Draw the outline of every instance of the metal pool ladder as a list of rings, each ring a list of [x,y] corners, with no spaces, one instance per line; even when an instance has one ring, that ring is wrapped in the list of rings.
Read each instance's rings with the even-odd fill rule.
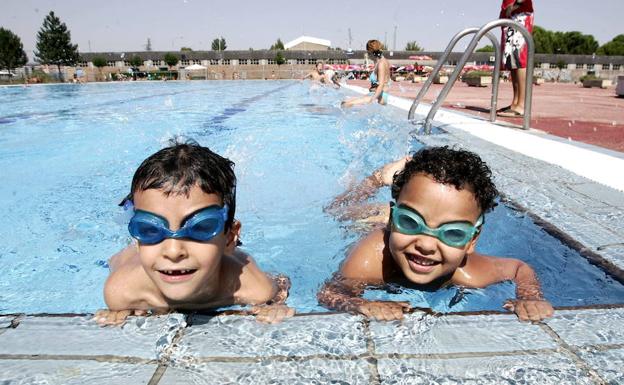
[[[531,112],[534,56],[534,42],[531,35],[522,24],[508,19],[497,19],[486,24],[479,28],[468,28],[458,33],[452,38],[443,54],[438,60],[436,66],[417,95],[408,113],[408,120],[414,122],[414,114],[418,105],[430,87],[435,77],[439,72],[456,44],[463,37],[470,34],[475,34],[447,82],[430,109],[424,124],[424,132],[428,135],[431,131],[432,121],[451,89],[469,58],[474,51],[481,38],[486,34],[495,48],[495,68],[493,76],[490,118],[491,123],[496,120],[496,110],[500,77],[501,53],[500,45],[497,40],[489,31],[495,28],[503,26],[512,27],[521,32],[526,41],[528,50],[524,116],[523,129],[529,129]]]

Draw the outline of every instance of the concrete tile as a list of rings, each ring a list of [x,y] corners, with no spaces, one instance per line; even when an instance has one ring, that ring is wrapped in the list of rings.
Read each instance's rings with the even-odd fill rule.
[[[560,354],[541,354],[539,355],[524,355],[438,359],[383,359],[378,361],[378,371],[383,385],[403,384],[455,384],[484,385],[517,384],[563,385],[594,384],[586,371],[577,367],[571,360]]]
[[[554,317],[546,321],[547,325],[551,327],[565,342],[571,345],[578,346],[590,344],[620,344],[624,343],[624,308],[618,308],[614,309],[567,310],[556,311]]]
[[[140,317],[131,317],[123,327],[100,327],[89,317],[24,317],[17,328],[8,330],[0,336],[0,354],[83,355],[110,355],[142,358],[147,359],[157,359],[161,352],[169,346],[174,334],[184,324],[184,317],[180,314],[171,314],[166,316]]]
[[[335,315],[317,315],[292,317],[277,325],[266,325],[258,323],[253,317],[244,317],[226,316],[193,318],[193,326],[187,328],[173,356],[173,360],[184,360],[190,357],[263,357],[276,355],[293,356],[306,356],[319,354],[338,355],[356,355],[366,352],[366,342],[360,317],[347,314],[337,314]]]
[[[591,348],[584,348],[579,350],[579,356],[586,362],[605,380],[610,384],[624,384],[624,372],[622,369],[624,366],[624,349],[615,349],[602,351]]]
[[[157,367],[157,364],[141,364],[111,363],[93,361],[63,360],[0,360],[0,384],[46,384],[80,385],[88,383],[90,385],[108,385],[113,384],[124,385],[146,384],[151,378]]]
[[[535,349],[555,348],[556,344],[539,326],[518,321],[516,317],[511,315],[445,316],[441,317],[425,316],[413,314],[408,317],[401,323],[397,321],[389,322],[371,322],[370,327],[376,354],[433,354],[475,352],[498,352]]]
[[[15,316],[0,316],[0,334],[2,331],[2,329],[8,328],[11,326],[11,322],[15,319]]]
[[[299,384],[303,385],[314,384],[370,384],[370,372],[367,363],[363,360],[334,360],[312,359],[301,361],[287,361],[283,362],[267,360],[255,362],[213,362],[199,364],[184,368],[178,367],[168,367],[158,385],[189,384],[210,384],[247,384],[254,385],[268,384],[275,385],[279,384],[292,385]]]

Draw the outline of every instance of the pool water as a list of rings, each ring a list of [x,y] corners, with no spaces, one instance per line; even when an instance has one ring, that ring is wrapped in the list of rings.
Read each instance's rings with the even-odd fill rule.
[[[117,204],[128,192],[133,172],[143,159],[164,146],[171,137],[183,134],[235,161],[238,180],[237,218],[241,220],[243,246],[265,271],[287,273],[293,284],[288,303],[300,312],[323,311],[315,299],[319,286],[337,269],[346,249],[362,235],[323,212],[322,208],[347,186],[382,165],[422,146],[408,134],[414,128],[405,122],[405,112],[377,105],[343,112],[337,105],[347,94],[338,91],[310,88],[310,84],[290,81],[215,81],[211,82],[169,82],[63,85],[0,88],[0,167],[2,178],[0,201],[4,219],[0,224],[0,233],[4,235],[0,248],[0,313],[51,313],[92,312],[105,306],[101,290],[108,273],[107,259],[129,242],[126,217]],[[488,217],[477,248],[482,253],[520,258],[535,267],[547,298],[556,306],[622,303],[624,287],[532,222],[527,215],[500,204]],[[397,288],[367,291],[366,298],[410,300],[415,306],[430,307],[440,311],[499,310],[504,300],[514,295],[513,283],[504,283],[481,290],[459,290],[455,287],[430,293]],[[376,199],[387,202],[390,193],[384,189]]]

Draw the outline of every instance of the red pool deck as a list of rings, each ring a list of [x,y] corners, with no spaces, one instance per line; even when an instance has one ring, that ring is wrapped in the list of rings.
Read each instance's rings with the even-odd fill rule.
[[[531,128],[541,130],[557,136],[614,150],[624,152],[624,98],[617,98],[614,86],[606,89],[592,88],[584,88],[579,84],[556,83],[546,83],[534,86],[531,123]],[[461,82],[457,82],[445,100],[443,107],[488,118],[492,87],[470,87]],[[390,94],[412,100],[424,84],[404,81],[392,83]],[[499,88],[498,108],[509,105],[513,94],[511,82],[501,82]],[[445,85],[433,84],[424,98],[424,103],[431,103]],[[522,118],[499,118],[500,120],[521,126],[523,122]],[[368,88],[368,81],[354,80],[347,83]]]

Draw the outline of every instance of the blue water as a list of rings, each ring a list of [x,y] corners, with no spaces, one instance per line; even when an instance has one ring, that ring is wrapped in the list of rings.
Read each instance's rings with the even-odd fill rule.
[[[322,207],[354,180],[420,146],[408,135],[413,126],[405,123],[405,112],[377,105],[345,112],[336,107],[346,94],[331,90],[311,89],[307,83],[283,81],[213,82],[171,82],[65,85],[0,88],[0,206],[2,210],[0,256],[0,313],[91,312],[103,307],[102,288],[108,273],[107,258],[129,242],[124,215],[116,205],[128,192],[132,174],[142,160],[159,149],[174,135],[185,135],[235,161],[238,181],[237,217],[242,221],[244,249],[254,256],[263,270],[289,274],[293,285],[288,303],[301,312],[324,310],[316,304],[316,290],[337,268],[348,246],[361,235],[323,213]],[[622,303],[624,287],[539,228],[527,216],[501,205],[488,216],[478,247],[479,252],[523,259],[536,268],[546,296],[555,306]],[[513,296],[513,284],[505,283],[482,290],[468,290],[458,294],[456,287],[431,293],[398,290],[394,295],[376,289],[365,294],[370,298],[410,299],[414,305],[449,311],[499,309],[505,299]],[[388,192],[382,190],[377,200],[387,200]]]

